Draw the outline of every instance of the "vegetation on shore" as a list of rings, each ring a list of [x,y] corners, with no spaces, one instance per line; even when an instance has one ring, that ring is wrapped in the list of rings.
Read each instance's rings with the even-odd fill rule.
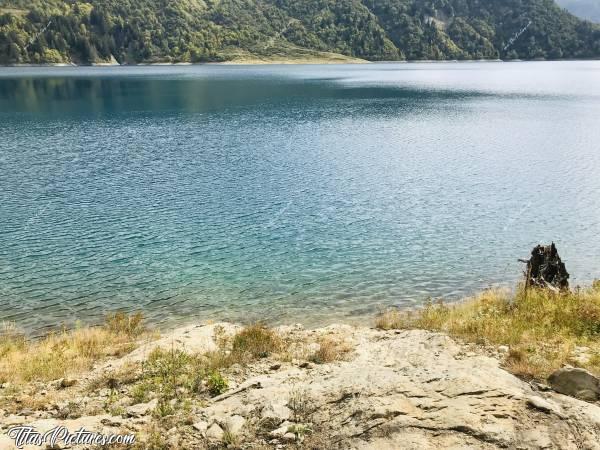
[[[398,329],[420,329],[444,332],[460,340],[480,345],[506,346],[510,349],[504,366],[510,371],[526,378],[543,379],[563,364],[573,364],[600,374],[600,280],[588,288],[559,293],[551,290],[518,288],[515,293],[505,290],[487,290],[474,297],[458,303],[428,302],[424,308],[416,310],[387,309],[378,315],[375,322],[377,328],[385,330]],[[108,315],[102,326],[83,327],[51,333],[41,339],[29,340],[11,324],[3,324],[0,334],[0,383],[24,384],[30,382],[47,382],[89,371],[99,361],[127,354],[141,344],[158,338],[158,332],[148,330],[140,313],[129,316],[123,313]],[[342,343],[327,338],[316,341],[317,348],[308,354],[304,348],[300,355],[294,343],[286,342],[273,330],[261,324],[244,327],[233,336],[217,335],[218,349],[209,353],[187,357],[158,349],[148,357],[149,377],[153,379],[160,370],[155,367],[168,367],[170,363],[178,365],[180,376],[199,374],[204,381],[224,369],[277,354],[279,359],[303,358],[318,364],[341,359],[351,350]],[[191,385],[199,380],[186,380]]]
[[[185,328],[194,335],[187,342],[209,338],[211,345],[202,345],[198,351],[190,351],[183,341],[160,337],[145,326],[141,315],[110,314],[103,325],[92,327],[80,327],[51,334],[39,340],[28,340],[11,326],[5,325],[0,336],[0,406],[5,416],[35,410],[45,417],[63,420],[84,417],[92,421],[107,414],[114,418],[121,417],[127,426],[135,426],[139,433],[138,448],[178,448],[169,442],[168,430],[177,430],[176,437],[192,445],[207,430],[198,421],[205,409],[248,389],[245,382],[256,375],[275,374],[283,366],[290,370],[309,369],[345,360],[351,363],[360,354],[356,338],[348,338],[353,333],[362,336],[371,333],[366,345],[389,342],[390,337],[401,338],[393,333],[380,333],[372,329],[345,331],[324,329],[313,332],[289,327],[276,330],[259,323],[242,327],[229,324]],[[383,330],[404,329],[425,329],[443,332],[485,350],[491,346],[497,356],[499,346],[505,346],[503,364],[507,370],[527,379],[543,379],[566,362],[600,374],[600,281],[589,288],[562,293],[536,289],[509,291],[488,290],[459,304],[430,303],[418,311],[387,310],[376,317],[376,327]],[[292,384],[287,398],[281,399],[290,411],[290,421],[283,431],[293,436],[293,445],[317,442],[326,434],[314,419],[311,398],[303,389]],[[246,435],[257,441],[270,439],[276,425],[261,419],[253,421]],[[239,447],[241,435],[223,421],[217,439],[220,444],[234,448]],[[136,424],[131,420],[142,416],[147,419]],[[325,374],[332,366],[324,366]],[[137,352],[129,353],[141,345]]]
[[[519,288],[514,294],[501,290],[489,290],[463,302],[449,305],[442,302],[430,302],[423,309],[415,311],[387,310],[377,317],[376,326],[381,329],[423,329],[443,332],[464,341],[483,345],[508,346],[509,352],[504,364],[507,370],[523,378],[544,380],[555,370],[566,364],[582,367],[600,375],[600,281],[589,288],[559,293],[549,290]]]
[[[590,288],[558,293],[551,290],[519,288],[514,294],[507,290],[487,290],[474,297],[458,303],[428,302],[424,308],[416,310],[387,309],[376,317],[376,327],[383,330],[400,329],[421,329],[444,332],[463,341],[481,345],[506,346],[510,349],[504,365],[508,370],[523,377],[542,379],[564,364],[573,364],[600,374],[600,282],[595,282]],[[0,334],[0,383],[21,384],[31,382],[46,382],[88,371],[99,361],[127,354],[144,342],[158,338],[157,331],[149,331],[139,313],[129,316],[123,313],[110,314],[101,326],[83,327],[51,333],[41,339],[29,340],[11,324],[3,324]],[[286,342],[273,330],[261,324],[244,327],[233,336],[217,335],[218,350],[188,358],[159,349],[148,357],[149,366],[169,367],[165,360],[175,361],[180,358],[177,371],[185,378],[187,369],[193,374],[201,374],[204,381],[224,369],[277,354],[279,359],[288,360],[299,357],[317,363],[330,362],[342,358],[351,350],[342,343],[327,338],[317,340],[316,350],[299,355],[294,343]],[[147,373],[155,374],[161,370],[154,368]]]
[[[600,26],[576,18],[561,8],[552,0],[425,0],[221,0],[137,0],[5,0],[0,8],[0,64],[76,63],[81,64],[115,62],[132,64],[144,62],[215,62],[242,59],[270,60],[343,59],[343,56],[371,60],[406,60],[482,59],[591,58],[600,57]]]
[[[118,357],[131,352],[143,338],[152,338],[157,333],[150,333],[143,324],[143,317],[140,313],[129,316],[123,313],[108,314],[104,325],[96,327],[78,327],[74,329],[51,333],[39,340],[29,340],[10,323],[3,324],[0,333],[0,384],[5,383],[19,384],[35,381],[48,381],[62,378],[91,369],[97,361],[110,357]]]
[[[212,338],[216,345],[213,350],[197,353],[188,351],[180,346],[165,347],[152,342],[153,349],[141,360],[122,359],[122,364],[101,366],[101,370],[92,370],[98,363],[115,361],[150,339],[158,339],[157,333],[148,331],[138,313],[132,316],[119,313],[108,316],[104,325],[53,333],[42,339],[30,341],[6,324],[0,338],[0,412],[19,415],[23,411],[40,411],[62,420],[106,414],[128,418],[143,415],[151,418],[135,447],[141,449],[160,449],[175,448],[167,444],[163,431],[177,427],[190,428],[195,411],[233,389],[258,368],[280,367],[283,362],[311,361],[315,364],[324,364],[344,359],[352,349],[343,341],[331,337],[308,340],[281,333],[260,323],[243,327],[215,325]],[[290,393],[289,406],[296,420],[304,418],[308,407],[303,391]],[[237,434],[225,427],[222,443],[236,448]],[[304,434],[308,431],[298,425],[297,434]],[[81,401],[73,398],[74,393],[89,400]]]

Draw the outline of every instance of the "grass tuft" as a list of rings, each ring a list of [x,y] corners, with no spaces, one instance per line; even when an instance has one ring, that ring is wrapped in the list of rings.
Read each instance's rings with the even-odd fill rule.
[[[203,355],[203,362],[207,369],[214,371],[230,367],[237,364],[244,365],[261,358],[266,358],[274,354],[284,350],[284,343],[280,336],[273,330],[259,323],[244,328],[232,336],[227,336],[222,329],[217,328],[215,331],[215,341],[217,344],[217,349]]]
[[[309,421],[311,416],[314,411],[313,409],[314,401],[310,396],[307,390],[305,389],[298,388],[294,386],[291,390],[288,400],[287,405],[292,412],[294,422],[300,423]]]
[[[236,434],[234,433],[226,426],[223,433],[222,442],[226,447],[227,448],[238,448],[240,441],[240,437]]]
[[[376,319],[376,326],[381,329],[424,329],[445,332],[454,337],[470,342],[487,345],[508,345],[510,349],[505,365],[508,370],[525,378],[543,379],[566,363],[582,366],[596,373],[600,373],[600,291],[597,281],[591,288],[562,293],[539,289],[518,289],[515,294],[502,290],[489,290],[463,302],[451,305],[440,302],[428,302],[422,310],[407,312],[395,309],[382,312]],[[576,346],[589,348],[590,356],[587,362],[579,363],[571,359]]]
[[[111,356],[121,356],[133,350],[136,345],[135,339],[140,338],[144,331],[141,315],[135,315],[135,319],[130,320],[122,315],[118,326],[111,318],[105,325],[98,327],[77,327],[72,330],[53,332],[38,340],[28,340],[12,326],[4,325],[0,334],[0,382],[25,383],[35,381],[49,381],[77,374],[91,369],[94,363]]]
[[[344,341],[330,337],[323,337],[318,340],[319,348],[311,355],[309,359],[316,364],[324,364],[345,359],[348,354],[352,351],[352,347]]]
[[[259,323],[254,325],[248,326],[239,332],[233,337],[231,354],[241,360],[263,358],[269,357],[273,353],[281,350],[282,346],[282,341],[275,331],[268,328],[264,325]]]
[[[121,335],[125,335],[133,337],[137,337],[147,331],[144,322],[143,314],[139,312],[129,315],[123,312],[115,312],[106,316],[104,326],[105,329],[112,334]]]

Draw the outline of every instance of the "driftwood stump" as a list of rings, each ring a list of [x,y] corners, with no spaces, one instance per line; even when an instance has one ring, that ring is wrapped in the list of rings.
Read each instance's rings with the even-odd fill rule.
[[[549,288],[553,290],[566,290],[569,286],[569,274],[566,269],[564,263],[562,262],[554,243],[548,246],[539,245],[532,249],[530,260],[520,260],[527,264],[525,272],[526,284],[526,288],[531,287],[536,287]]]

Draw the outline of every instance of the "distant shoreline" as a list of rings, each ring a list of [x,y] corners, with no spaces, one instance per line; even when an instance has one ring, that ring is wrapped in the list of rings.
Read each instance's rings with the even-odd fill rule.
[[[67,63],[18,64],[0,65],[1,68],[68,67],[145,67],[168,66],[191,66],[214,65],[254,65],[258,66],[269,65],[332,65],[355,64],[399,64],[418,63],[422,64],[445,63],[503,63],[526,62],[575,62],[600,61],[600,59],[538,59],[530,60],[514,59],[510,60],[496,59],[460,60],[409,60],[387,61],[371,61],[354,58],[335,60],[315,58],[308,58],[306,59],[288,59],[274,60],[246,59],[235,60],[219,62],[202,62],[198,63],[184,62],[179,62],[175,63],[169,62],[142,63],[134,64],[102,63],[83,64]]]

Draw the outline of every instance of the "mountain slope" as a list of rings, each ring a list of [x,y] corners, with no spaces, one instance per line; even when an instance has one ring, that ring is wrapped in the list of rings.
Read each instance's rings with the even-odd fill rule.
[[[583,58],[600,57],[600,27],[577,19],[549,0],[373,0],[86,0],[4,0],[0,7],[0,64],[73,62],[85,64],[116,59],[119,63],[224,61],[234,59],[241,54],[259,58],[309,57],[326,51],[369,60],[515,58]]]
[[[600,23],[600,1],[596,0],[556,0],[559,5],[565,8],[573,14],[579,17],[598,23]]]

